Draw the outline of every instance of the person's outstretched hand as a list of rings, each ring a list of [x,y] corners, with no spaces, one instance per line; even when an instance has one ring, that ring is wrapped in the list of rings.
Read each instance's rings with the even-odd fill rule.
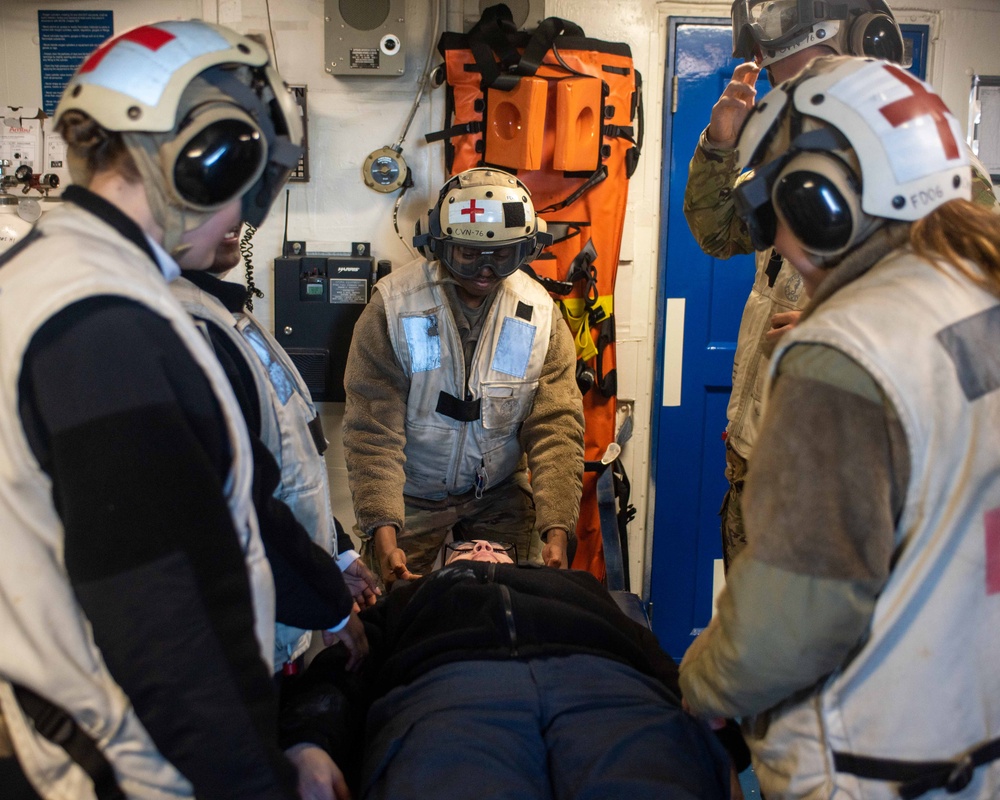
[[[755,84],[761,70],[752,62],[746,62],[736,67],[733,77],[727,85],[719,99],[713,107],[707,132],[707,137],[710,143],[720,148],[732,148],[736,145],[743,123],[755,105],[756,92]]]
[[[406,553],[396,545],[396,529],[392,526],[383,526],[374,531],[374,545],[383,583],[388,587],[397,580],[414,580],[422,576],[408,570]]]
[[[569,567],[567,550],[568,540],[568,535],[565,530],[557,528],[547,530],[547,540],[542,551],[542,559],[545,566],[556,568],[565,568]]]
[[[381,594],[377,578],[363,562],[361,558],[357,558],[341,573],[357,605],[357,610],[374,605]]]
[[[369,653],[369,645],[363,624],[356,612],[352,611],[347,624],[340,630],[335,632],[329,631],[323,631],[322,636],[325,645],[329,646],[339,641],[343,643],[348,651],[349,657],[345,667],[348,671],[356,671],[361,665]]]
[[[342,772],[326,751],[312,743],[304,743],[293,746],[284,752],[298,770],[298,793],[301,800],[352,800],[352,796]]]

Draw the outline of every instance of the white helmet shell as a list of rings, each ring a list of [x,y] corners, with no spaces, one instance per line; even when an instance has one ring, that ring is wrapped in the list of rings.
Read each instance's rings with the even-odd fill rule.
[[[87,58],[70,81],[55,112],[55,122],[68,110],[81,110],[109,131],[166,132],[174,129],[178,104],[185,89],[198,74],[214,66],[231,64],[264,67],[269,61],[267,50],[260,44],[227,28],[196,20],[168,21],[136,27],[109,40]]]
[[[440,228],[440,237],[479,246],[515,243],[536,236],[537,222],[529,191],[517,178],[505,172],[489,168],[474,168],[455,175],[443,189],[437,211]]]
[[[870,215],[905,221],[917,220],[951,199],[971,198],[971,166],[959,123],[932,88],[897,65],[882,61],[844,57],[831,57],[818,60],[805,71],[805,80],[796,80],[791,101],[801,114],[818,118],[843,134],[858,157],[862,175],[862,209]]]

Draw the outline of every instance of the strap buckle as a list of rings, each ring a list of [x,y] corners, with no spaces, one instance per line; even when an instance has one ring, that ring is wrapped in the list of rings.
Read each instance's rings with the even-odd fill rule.
[[[971,781],[976,767],[971,754],[967,754],[957,763],[948,776],[944,786],[948,793],[955,794],[965,789]]]

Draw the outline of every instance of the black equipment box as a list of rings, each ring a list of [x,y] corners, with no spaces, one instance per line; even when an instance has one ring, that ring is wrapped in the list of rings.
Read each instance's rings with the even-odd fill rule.
[[[318,255],[283,256],[274,261],[274,313],[275,335],[301,374],[311,393],[313,401],[344,402],[344,372],[354,326],[368,302],[375,276],[374,261],[371,257]]]

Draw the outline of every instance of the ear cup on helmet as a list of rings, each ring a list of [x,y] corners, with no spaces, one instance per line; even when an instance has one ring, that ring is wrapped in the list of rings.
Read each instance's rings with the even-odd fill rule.
[[[855,244],[862,230],[861,188],[855,175],[841,159],[828,154],[805,152],[796,155],[785,164],[773,186],[771,197],[777,218],[784,223],[808,251],[822,255],[836,255],[844,252]]]
[[[212,210],[242,196],[257,182],[268,162],[268,146],[266,137],[252,117],[240,107],[227,103],[214,103],[196,109],[187,117],[175,137],[161,146],[160,157],[168,171],[165,177],[174,194],[185,206],[198,210]]]
[[[900,29],[892,18],[882,13],[867,13],[859,16],[851,25],[849,39],[850,55],[866,56],[897,63],[903,63],[904,45]]]

